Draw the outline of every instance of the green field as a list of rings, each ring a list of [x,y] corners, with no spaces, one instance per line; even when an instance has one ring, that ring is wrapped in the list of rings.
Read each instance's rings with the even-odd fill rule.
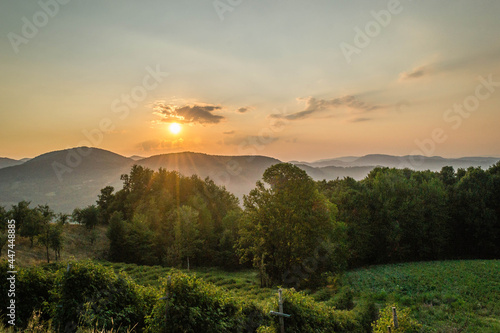
[[[462,261],[424,262],[377,266],[355,270],[347,272],[337,284],[315,291],[305,291],[319,301],[331,304],[338,290],[352,290],[355,303],[362,298],[373,298],[379,308],[392,302],[410,308],[412,316],[422,323],[424,332],[500,332],[500,260],[464,260]],[[214,269],[196,269],[189,272],[227,290],[237,297],[255,300],[264,306],[270,303],[276,295],[276,289],[260,288],[256,272],[251,270],[231,272]],[[138,284],[158,286],[160,278],[168,276],[172,269],[156,266],[139,266],[131,264],[100,262],[118,271],[125,270]]]

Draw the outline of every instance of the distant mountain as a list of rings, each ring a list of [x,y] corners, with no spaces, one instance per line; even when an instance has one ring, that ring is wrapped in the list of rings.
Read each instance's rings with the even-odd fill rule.
[[[75,148],[67,150],[57,151],[41,155],[28,161],[23,164],[0,169],[0,205],[9,206],[23,200],[31,201],[33,206],[47,203],[57,212],[64,212],[69,213],[75,208],[94,203],[101,188],[108,185],[117,187],[121,186],[120,174],[128,173],[134,161],[122,156],[105,150],[94,148]]]
[[[305,164],[312,167],[326,167],[330,166],[339,167],[357,167],[376,166],[400,168],[409,168],[415,170],[425,170],[438,171],[445,166],[452,166],[456,169],[461,168],[467,168],[471,166],[486,169],[500,160],[500,158],[488,157],[475,157],[453,158],[445,158],[437,156],[429,157],[418,155],[395,156],[379,154],[372,154],[359,157],[346,157],[323,160],[307,163]]]
[[[57,212],[71,213],[74,208],[94,204],[102,188],[109,185],[118,190],[122,188],[121,174],[128,174],[132,165],[137,164],[155,170],[162,168],[169,170],[175,170],[186,176],[196,174],[201,178],[210,177],[216,184],[221,185],[240,198],[254,188],[257,180],[261,179],[264,172],[269,166],[281,162],[277,159],[263,156],[220,156],[189,152],[165,154],[144,158],[136,156],[129,158],[102,149],[81,147],[47,153],[17,165],[7,166],[0,169],[0,205],[9,207],[23,200],[32,201],[32,208],[38,204],[48,204]],[[368,155],[355,158],[350,156],[313,162],[294,162],[316,180],[331,180],[348,176],[358,180],[363,179],[375,166],[400,167],[408,167],[418,170],[430,169],[436,171],[447,165],[458,167],[480,166],[486,168],[500,160],[496,158],[468,157],[456,159],[448,159],[437,157],[374,155]],[[9,163],[16,160],[4,159]]]
[[[295,164],[299,167],[304,170],[315,180],[333,180],[338,178],[342,179],[346,177],[350,177],[359,180],[363,179],[367,176],[369,172],[375,168],[374,166],[366,166],[344,167],[333,166],[319,167],[312,167],[308,165],[300,164]]]
[[[18,160],[2,157],[0,157],[0,169],[3,168],[11,166],[19,165],[25,162],[22,160]]]

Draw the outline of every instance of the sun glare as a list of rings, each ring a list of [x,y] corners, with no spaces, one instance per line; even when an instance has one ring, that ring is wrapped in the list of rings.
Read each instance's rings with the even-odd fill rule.
[[[173,134],[178,134],[181,130],[181,125],[177,123],[171,123],[169,127],[169,131]]]

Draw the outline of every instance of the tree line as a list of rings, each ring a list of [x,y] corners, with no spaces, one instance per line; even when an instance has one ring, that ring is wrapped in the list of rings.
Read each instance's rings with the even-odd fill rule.
[[[365,265],[424,260],[471,258],[500,258],[500,162],[486,170],[479,168],[457,169],[445,167],[439,172],[404,169],[376,168],[361,182],[350,178],[316,182],[297,166],[281,163],[269,167],[251,192],[245,196],[241,207],[235,196],[208,178],[202,180],[197,176],[185,177],[176,172],[163,169],[156,171],[134,165],[129,174],[122,175],[123,187],[117,191],[109,186],[102,189],[95,205],[74,210],[71,219],[85,225],[95,240],[95,227],[100,224],[107,226],[107,235],[110,241],[108,256],[109,260],[140,264],[174,266],[188,269],[193,266],[215,266],[233,269],[252,266],[258,269],[262,286],[278,285],[298,287],[313,286],[327,281],[331,276],[346,269]],[[9,211],[0,208],[0,213],[16,219],[20,235],[46,244],[48,261],[50,248],[60,252],[62,244],[56,235],[70,216],[56,215],[46,205],[30,209],[27,202],[21,202]]]
[[[60,253],[64,243],[63,234],[63,227],[69,220],[69,214],[57,214],[47,205],[40,205],[30,209],[30,202],[26,201],[22,201],[17,204],[12,206],[10,210],[6,210],[3,206],[0,206],[0,252],[7,242],[7,222],[12,219],[16,221],[15,226],[16,233],[23,237],[29,238],[31,249],[34,245],[35,240],[46,248],[46,261],[50,263],[50,250],[54,250],[54,256],[56,260],[60,257]]]
[[[414,171],[407,169],[376,168],[364,179],[359,181],[349,178],[318,182],[322,192],[339,208],[338,219],[346,222],[348,235],[349,261],[351,267],[365,265],[412,261],[445,259],[500,258],[500,162],[486,170],[472,167],[455,171],[452,167],[443,167],[440,172],[422,171]]]

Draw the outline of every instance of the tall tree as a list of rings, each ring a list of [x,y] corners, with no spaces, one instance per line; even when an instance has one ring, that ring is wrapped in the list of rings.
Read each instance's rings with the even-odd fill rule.
[[[52,209],[47,205],[40,205],[35,208],[35,212],[38,212],[38,217],[40,220],[41,232],[38,239],[46,248],[46,252],[47,262],[50,263],[50,259],[49,250],[51,246],[51,234],[53,226],[51,222],[55,215]]]
[[[174,223],[174,232],[175,238],[174,245],[180,260],[186,259],[188,272],[190,268],[190,261],[199,251],[199,246],[201,242],[199,236],[198,212],[190,206],[181,206],[173,212],[175,222]]]
[[[30,242],[30,248],[32,248],[34,244],[34,240],[43,230],[43,218],[41,210],[37,208],[31,209],[27,206],[25,208],[21,208],[24,210],[23,215],[23,221],[20,228],[19,232],[21,236],[29,238]],[[18,204],[21,205],[21,203]]]
[[[103,224],[107,224],[109,223],[110,213],[110,207],[113,201],[114,197],[113,193],[114,189],[112,186],[107,186],[103,188],[98,196],[97,205],[97,207],[99,211],[99,218],[101,223]]]
[[[334,218],[336,207],[325,198],[318,190],[316,183],[302,170],[296,166],[286,163],[280,163],[272,166],[266,170],[263,176],[264,183],[259,181],[249,195],[244,197],[245,212],[242,221],[238,243],[238,251],[242,263],[250,259],[259,270],[262,285],[269,285],[278,284],[295,286],[314,281],[324,272],[343,268],[345,264],[345,242],[342,225],[336,222]],[[313,255],[323,250],[323,255]]]
[[[73,220],[85,226],[90,233],[90,241],[92,245],[95,240],[96,236],[95,229],[99,222],[99,210],[94,204],[82,209],[76,208],[73,212],[72,216]]]
[[[16,221],[16,231],[18,231],[21,227],[24,222],[28,219],[31,211],[30,207],[29,209],[30,202],[26,201],[23,200],[16,205],[13,205],[10,211],[10,217]]]

